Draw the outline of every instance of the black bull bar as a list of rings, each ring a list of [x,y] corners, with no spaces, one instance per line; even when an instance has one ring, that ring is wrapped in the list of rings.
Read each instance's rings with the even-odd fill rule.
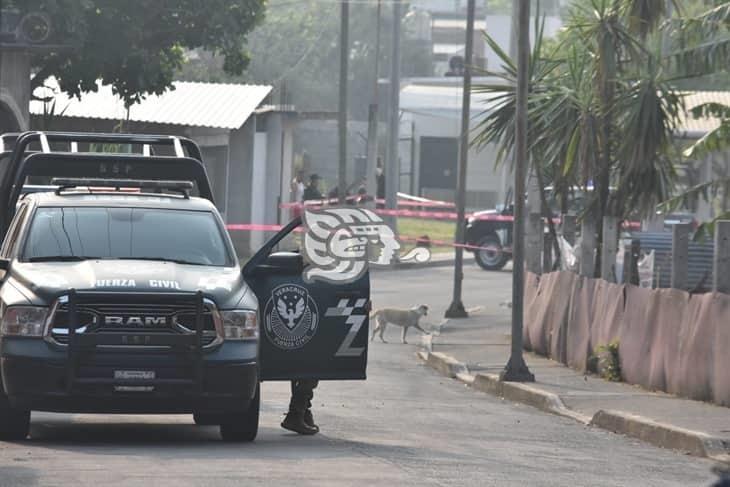
[[[167,386],[188,387],[191,394],[203,395],[204,363],[203,359],[204,305],[204,297],[201,291],[194,293],[155,293],[155,297],[181,300],[194,303],[195,309],[195,333],[159,333],[140,331],[126,331],[122,332],[104,331],[88,333],[76,333],[76,327],[78,323],[78,305],[90,305],[107,299],[112,295],[121,296],[117,293],[72,290],[68,291],[68,328],[66,392],[70,395],[75,392],[78,386],[116,386],[146,387]],[[155,347],[165,347],[167,353],[177,354],[188,358],[192,363],[193,374],[190,379],[131,378],[95,378],[77,377],[82,354],[95,351],[99,347],[133,347],[135,353],[155,350]],[[105,317],[99,316],[101,323]]]

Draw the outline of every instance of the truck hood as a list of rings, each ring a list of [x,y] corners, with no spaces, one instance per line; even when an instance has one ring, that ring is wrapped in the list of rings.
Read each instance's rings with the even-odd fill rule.
[[[256,299],[243,279],[240,269],[236,267],[221,267],[190,265],[159,261],[133,260],[89,260],[79,262],[46,262],[40,263],[14,262],[11,271],[13,279],[23,293],[33,304],[48,305],[57,297],[66,293],[69,289],[127,293],[182,292],[194,292],[201,290],[205,296],[215,301],[220,309],[245,308],[256,308]]]

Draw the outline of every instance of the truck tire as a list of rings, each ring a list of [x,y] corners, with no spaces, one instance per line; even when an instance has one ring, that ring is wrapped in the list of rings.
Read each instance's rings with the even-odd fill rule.
[[[480,247],[490,247],[490,249],[476,249],[474,252],[476,263],[482,268],[486,270],[499,270],[503,268],[510,259],[510,255],[504,252],[500,238],[495,234],[490,234],[483,237],[477,241],[476,245]]]
[[[29,433],[30,425],[30,410],[19,410],[10,406],[8,398],[0,391],[0,441],[16,441],[26,439]]]
[[[257,385],[255,394],[247,410],[243,412],[227,413],[221,415],[220,430],[221,437],[224,441],[231,442],[251,442],[256,438],[258,430],[260,403],[260,385]]]

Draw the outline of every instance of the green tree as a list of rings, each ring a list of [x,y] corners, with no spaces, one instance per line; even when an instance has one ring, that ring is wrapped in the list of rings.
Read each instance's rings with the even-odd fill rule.
[[[273,0],[267,4],[266,20],[249,35],[248,44],[252,62],[242,75],[226,75],[217,56],[204,52],[195,52],[178,75],[183,79],[199,81],[220,81],[270,84],[274,86],[275,97],[304,110],[336,110],[339,62],[339,11],[336,4],[314,0]],[[389,2],[382,2],[380,51],[376,53],[377,9],[375,3],[355,2],[350,5],[350,68],[349,105],[351,115],[357,119],[365,119],[373,87],[375,57],[379,57],[379,69],[381,77],[387,74],[391,42],[392,14]],[[401,73],[405,76],[426,76],[431,74],[431,50],[429,45],[409,39],[404,33],[402,40],[403,64]]]
[[[98,79],[113,86],[114,91],[130,105],[138,101],[147,93],[160,94],[170,87],[175,73],[183,65],[185,49],[203,48],[223,57],[222,69],[228,73],[240,75],[248,65],[249,57],[244,47],[248,32],[263,19],[264,0],[123,0],[6,0],[5,8],[16,8],[24,12],[46,12],[53,21],[53,39],[67,46],[49,53],[36,54],[33,58],[34,75],[31,83],[33,88],[42,84],[48,76],[53,75],[58,79],[61,89],[78,97],[83,91],[96,91]]]
[[[727,73],[730,65],[730,2],[724,2],[693,17],[678,19],[669,26],[678,48],[671,56],[673,67],[680,77],[692,80]],[[691,114],[694,118],[713,117],[719,119],[720,123],[716,129],[710,132],[686,150],[685,155],[691,158],[701,158],[712,152],[730,147],[730,107],[708,102],[693,108]]]
[[[727,80],[729,74],[730,58],[730,2],[722,2],[694,15],[676,19],[667,26],[676,48],[671,54],[669,59],[672,70],[685,85],[692,82],[722,79]],[[701,160],[714,152],[730,149],[730,106],[709,102],[693,107],[688,114],[695,118],[706,118],[711,117],[719,121],[717,126],[684,150],[684,156],[691,160]],[[709,181],[694,186],[664,202],[660,207],[667,212],[682,206],[686,207],[699,198],[709,201],[721,194],[723,204],[715,218],[701,226],[697,234],[698,238],[712,232],[716,221],[722,219],[730,219],[730,208],[727,203],[730,196],[730,179],[726,169]]]

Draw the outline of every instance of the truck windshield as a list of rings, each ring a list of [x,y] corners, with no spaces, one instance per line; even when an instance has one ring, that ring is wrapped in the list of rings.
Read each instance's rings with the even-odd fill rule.
[[[39,207],[35,213],[25,247],[23,258],[28,261],[67,261],[91,259],[136,259],[170,261],[196,265],[233,266],[230,251],[219,226],[212,212],[165,209],[134,208],[66,207]]]

